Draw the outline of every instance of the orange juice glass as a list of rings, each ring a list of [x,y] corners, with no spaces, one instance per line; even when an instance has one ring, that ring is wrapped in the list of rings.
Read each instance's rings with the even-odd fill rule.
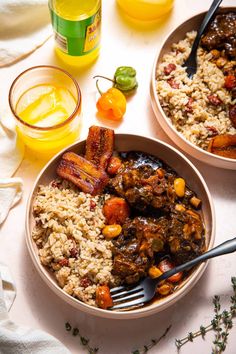
[[[20,138],[31,152],[42,158],[48,158],[63,148],[72,143],[79,137],[81,116],[80,117],[81,107],[81,92],[78,84],[74,78],[67,72],[59,68],[52,66],[37,66],[28,69],[20,74],[12,83],[9,93],[9,104],[16,121],[16,128]]]

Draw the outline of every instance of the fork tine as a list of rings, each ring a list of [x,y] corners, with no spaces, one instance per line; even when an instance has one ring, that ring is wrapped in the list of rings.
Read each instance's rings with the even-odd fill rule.
[[[114,294],[112,294],[112,299],[114,299],[124,296],[130,295],[134,293],[138,292],[143,289],[143,288],[139,286],[140,287],[136,287],[129,290],[125,290],[125,287],[124,289],[123,287],[124,291],[118,292]]]
[[[143,301],[143,297],[127,302],[123,302],[125,303],[118,304],[108,309],[111,310],[127,309],[134,306],[138,306],[142,305],[145,301]]]
[[[136,292],[132,294],[130,294],[127,296],[126,296],[119,298],[119,297],[115,299],[114,300],[114,296],[113,299],[112,297],[113,301],[114,304],[123,302],[128,300],[135,299],[139,298],[144,296],[143,292]],[[140,290],[142,290],[141,288]]]
[[[110,289],[110,292],[111,294],[117,292],[117,291],[126,290],[126,287],[122,286],[118,286],[120,287],[117,287]]]

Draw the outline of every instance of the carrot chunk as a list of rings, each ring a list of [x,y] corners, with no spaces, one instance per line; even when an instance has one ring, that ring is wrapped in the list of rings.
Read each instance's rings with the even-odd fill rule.
[[[103,213],[105,217],[107,222],[109,225],[116,224],[122,225],[129,216],[130,214],[130,210],[128,205],[125,199],[117,197],[113,197],[105,201],[103,208]]]
[[[106,309],[113,306],[113,300],[112,300],[109,287],[106,285],[101,285],[103,286],[98,286],[96,290],[96,300],[95,300],[98,307],[103,308],[101,309]]]

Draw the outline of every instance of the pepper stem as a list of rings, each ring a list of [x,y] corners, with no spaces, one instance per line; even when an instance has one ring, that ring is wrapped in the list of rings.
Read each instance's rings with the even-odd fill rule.
[[[100,89],[98,85],[98,81],[100,80],[96,80],[96,86],[98,91],[101,96],[103,93]]]
[[[115,83],[115,81],[107,77],[99,75],[97,75],[92,78],[102,78],[110,81],[114,83]]]

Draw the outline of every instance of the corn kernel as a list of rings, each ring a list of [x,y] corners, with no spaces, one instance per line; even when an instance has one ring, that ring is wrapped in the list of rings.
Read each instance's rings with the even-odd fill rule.
[[[114,225],[108,225],[103,228],[102,232],[103,236],[109,239],[115,238],[115,237],[119,236],[122,230],[122,227],[121,226],[117,224],[112,224]]]
[[[170,284],[166,283],[167,284],[164,284],[157,288],[157,292],[161,295],[165,296],[169,294],[170,294],[170,293],[172,290],[172,286]]]
[[[184,206],[180,204],[176,204],[175,206],[175,210],[178,211],[182,212],[186,210]]]
[[[176,178],[174,181],[174,188],[177,196],[180,197],[184,197],[185,191],[185,180],[182,178]]]
[[[162,273],[160,269],[155,266],[153,266],[149,268],[148,272],[150,277],[153,278],[153,279],[158,277],[162,275]]]

